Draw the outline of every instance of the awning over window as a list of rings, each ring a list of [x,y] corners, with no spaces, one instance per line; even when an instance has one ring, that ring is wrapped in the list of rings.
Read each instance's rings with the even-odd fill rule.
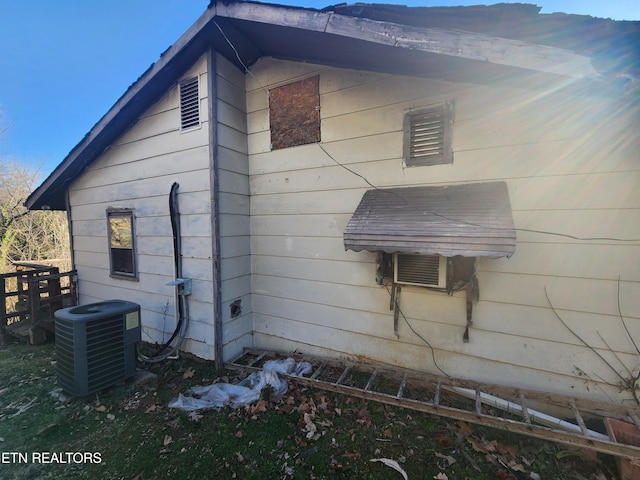
[[[459,255],[467,257],[481,256],[494,258],[511,256],[515,252],[516,236],[506,182],[490,182],[458,185],[413,187],[370,190],[366,192],[344,231],[344,249],[358,251],[365,250],[392,253],[438,254],[449,257]]]

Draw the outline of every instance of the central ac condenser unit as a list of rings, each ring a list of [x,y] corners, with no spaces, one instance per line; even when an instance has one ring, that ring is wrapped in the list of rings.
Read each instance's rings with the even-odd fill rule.
[[[55,314],[55,344],[57,379],[59,387],[66,392],[78,396],[85,396],[114,385],[136,374],[136,343],[141,340],[140,314],[140,305],[119,299],[100,302],[58,310]]]

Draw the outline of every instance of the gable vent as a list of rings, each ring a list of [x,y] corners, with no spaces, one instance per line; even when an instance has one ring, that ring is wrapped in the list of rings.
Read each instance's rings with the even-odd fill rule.
[[[411,117],[411,148],[410,152],[411,158],[415,158],[428,157],[434,155],[443,155],[444,138],[443,111],[439,109]]]
[[[429,165],[449,163],[453,161],[451,141],[452,136],[453,102],[447,102],[441,105],[406,115],[405,136],[405,157],[408,165]]]
[[[436,255],[395,254],[394,269],[394,283],[437,288],[446,288],[446,277],[447,257]]]
[[[198,82],[198,78],[194,77],[186,80],[180,84],[180,101],[181,123],[181,129],[187,129],[200,125],[199,114],[199,103]]]

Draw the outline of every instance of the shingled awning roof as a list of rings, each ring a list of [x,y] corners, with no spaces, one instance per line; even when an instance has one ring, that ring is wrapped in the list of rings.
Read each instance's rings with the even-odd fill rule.
[[[392,253],[438,254],[449,257],[458,255],[468,257],[482,256],[494,258],[511,256],[515,252],[516,236],[506,182],[490,182],[458,185],[413,187],[370,190],[366,192],[344,231],[344,249],[358,251],[365,250]]]

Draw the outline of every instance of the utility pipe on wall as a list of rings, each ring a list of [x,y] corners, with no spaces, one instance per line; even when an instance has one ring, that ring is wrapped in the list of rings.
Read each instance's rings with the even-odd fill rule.
[[[167,285],[174,286],[174,296],[176,327],[169,340],[160,347],[153,357],[147,357],[138,352],[138,357],[143,361],[150,363],[156,363],[164,360],[174,355],[178,350],[187,332],[189,320],[189,305],[187,297],[191,294],[191,278],[183,278],[182,273],[182,259],[180,217],[178,203],[178,193],[179,184],[175,181],[171,188],[169,199],[169,208],[173,240],[174,262],[174,280]],[[172,346],[175,339],[177,341]]]

